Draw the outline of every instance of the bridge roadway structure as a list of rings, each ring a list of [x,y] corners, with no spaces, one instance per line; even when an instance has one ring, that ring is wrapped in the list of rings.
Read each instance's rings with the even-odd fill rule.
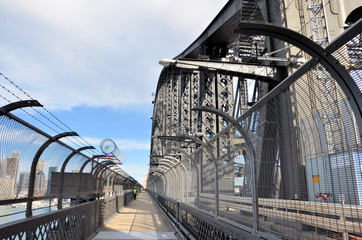
[[[122,170],[112,156],[93,153],[92,146],[75,147],[66,140],[79,137],[75,132],[65,132],[52,136],[14,114],[20,109],[43,107],[35,100],[24,100],[3,106],[0,110],[2,148],[13,153],[1,159],[0,177],[1,207],[26,206],[25,210],[1,215],[2,219],[21,214],[18,220],[0,224],[0,239],[114,239],[114,236],[136,239],[149,228],[154,236],[187,239],[362,239],[362,160],[361,138],[362,121],[361,34],[362,30],[361,5],[358,1],[340,0],[229,0],[197,39],[177,57],[159,60],[163,67],[155,90],[148,182],[143,186]],[[148,221],[142,229],[136,221],[126,229],[129,218]],[[139,190],[145,189],[134,202],[132,190],[135,186]]]

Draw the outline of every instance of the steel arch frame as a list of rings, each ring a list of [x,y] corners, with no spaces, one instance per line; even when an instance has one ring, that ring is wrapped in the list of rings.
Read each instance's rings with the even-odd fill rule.
[[[90,149],[96,149],[92,146],[84,146],[86,147],[82,147],[72,152],[66,159],[63,163],[61,170],[60,181],[61,184],[59,188],[58,195],[59,193],[57,208],[59,209],[57,210],[62,209],[62,196],[64,188],[64,173],[66,166],[72,157],[79,153],[79,152]]]
[[[344,33],[341,38],[334,41],[339,44],[333,44],[328,47],[328,50],[324,49],[310,39],[301,34],[287,28],[273,25],[268,23],[248,22],[240,22],[234,32],[247,35],[262,35],[276,38],[290,43],[304,51],[314,58],[313,59],[304,64],[302,68],[298,69],[298,75],[302,75],[308,71],[312,67],[319,63],[326,69],[337,82],[346,96],[355,114],[360,133],[359,137],[362,138],[362,104],[361,93],[353,90],[354,89],[359,89],[354,81],[343,66],[331,54],[332,50],[331,49],[340,44],[348,38],[343,38]],[[356,35],[361,32],[362,26],[362,19],[361,19],[346,31],[348,35]],[[288,85],[283,85],[283,89],[279,83],[275,88],[278,93],[282,91],[299,77],[293,74],[287,78],[293,81],[288,81]],[[268,93],[264,98],[270,101],[271,97]]]
[[[26,217],[31,217],[32,215],[32,203],[34,200],[34,191],[35,183],[36,167],[38,162],[41,155],[45,150],[48,146],[55,142],[59,142],[59,139],[70,136],[77,136],[79,135],[75,132],[65,132],[50,138],[44,143],[42,145],[38,150],[33,159],[31,167],[29,180],[28,199],[26,209]],[[74,149],[69,149],[72,150]]]
[[[241,125],[231,116],[222,111],[212,107],[202,106],[196,106],[191,110],[197,111],[201,111],[213,113],[228,120],[233,126],[235,126],[244,138],[251,158],[251,173],[252,195],[252,200],[254,205],[253,208],[253,229],[254,233],[257,233],[259,228],[259,207],[258,198],[256,174],[256,169],[255,150],[249,135]]]

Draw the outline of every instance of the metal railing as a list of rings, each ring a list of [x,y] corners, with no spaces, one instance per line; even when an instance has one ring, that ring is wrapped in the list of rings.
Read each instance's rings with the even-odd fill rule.
[[[126,173],[110,158],[101,154],[73,131],[60,132],[54,128],[71,129],[1,73],[1,80],[5,80],[5,84],[1,83],[2,88],[1,99],[9,103],[0,108],[0,239],[86,239],[94,233],[123,206],[132,200],[133,193],[131,189],[135,187],[141,190],[141,185],[134,179]],[[15,89],[31,100],[23,100],[14,93]],[[7,94],[21,101],[11,102]],[[55,137],[42,129],[50,129],[55,133]]]
[[[160,75],[154,106],[149,178],[147,187],[170,214],[176,219],[196,238],[231,239],[246,238],[242,234],[263,238],[314,239],[362,239],[362,163],[361,131],[362,127],[361,74],[361,45],[362,19],[357,20],[324,48],[315,43],[307,36],[288,28],[278,17],[283,9],[283,16],[293,16],[280,1],[261,1],[257,4],[247,1],[229,1],[222,11],[197,40],[176,59],[162,62],[165,66]],[[242,89],[246,81],[255,85],[252,101],[248,102],[242,97],[248,94],[248,89]],[[253,70],[259,66],[272,68],[267,79]],[[248,59],[235,58],[241,49],[251,55]],[[258,22],[242,20],[249,13],[258,18]],[[226,50],[213,42],[229,41]],[[306,59],[302,63],[292,62],[291,56]],[[233,86],[236,82],[239,89],[236,95]],[[219,34],[209,34],[213,32],[224,32],[222,39]],[[276,55],[268,62],[264,61],[271,55]],[[216,227],[222,221],[230,224]],[[221,53],[232,52],[234,57]],[[232,62],[234,68],[225,69]],[[260,50],[266,55],[257,55]],[[270,46],[275,50],[268,53]],[[255,49],[247,41],[255,44]],[[233,231],[235,224],[239,230]],[[243,232],[238,237],[235,232]],[[243,7],[251,7],[253,11]]]
[[[15,239],[92,239],[104,226],[121,208],[133,200],[133,191],[128,191],[123,194],[74,206],[53,212],[43,214],[27,219],[23,219],[5,224],[0,225],[0,239],[7,239],[5,240]]]

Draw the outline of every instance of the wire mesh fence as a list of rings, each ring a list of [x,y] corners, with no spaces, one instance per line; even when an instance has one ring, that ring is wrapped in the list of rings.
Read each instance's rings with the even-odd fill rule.
[[[2,99],[4,103],[0,110],[0,226],[28,217],[35,216],[50,212],[55,212],[61,209],[102,198],[124,195],[128,189],[135,187],[141,188],[140,184],[117,167],[115,163],[103,155],[99,155],[96,149],[72,131],[64,132],[71,129],[49,111],[43,107],[23,90],[7,77],[2,74]],[[113,209],[107,210],[106,216],[117,211]],[[31,121],[27,121],[30,117]]]
[[[250,232],[271,234],[269,236],[292,239],[362,239],[361,199],[362,201],[361,128],[361,19],[338,37],[328,46],[308,46],[295,42],[298,46],[291,44],[295,39],[291,36],[281,36],[282,41],[277,41],[276,45],[284,45],[285,56],[303,56],[304,64],[295,62],[285,73],[276,68],[270,72],[271,79],[284,74],[282,80],[274,88],[264,82],[258,82],[258,77],[246,71],[242,77],[212,69],[188,69],[183,65],[166,66],[161,74],[157,89],[153,119],[150,171],[148,185],[158,199],[174,212],[177,200],[191,208],[198,208],[200,212],[230,220],[248,228]],[[241,89],[248,85],[245,79],[254,80],[257,87],[251,99],[245,96],[251,89]],[[257,5],[250,6],[255,10],[252,14],[262,20],[263,13],[261,0]],[[198,217],[186,214],[185,223],[190,230],[198,224],[193,219]],[[256,41],[271,42],[268,36],[248,35]],[[255,54],[255,49],[248,48],[248,52],[242,54]],[[322,40],[323,35],[313,36],[313,40]],[[307,29],[301,29],[298,33],[309,34]],[[239,83],[237,89],[233,85],[235,77]],[[272,12],[275,16],[280,15],[280,10]],[[252,24],[244,23],[248,26],[251,33]],[[174,161],[167,160],[172,154]],[[316,20],[311,15],[309,21]],[[244,37],[241,30],[239,37]],[[229,52],[236,52],[230,47]],[[304,27],[312,23],[306,22]],[[259,66],[266,62],[260,61]],[[272,37],[277,38],[277,32]]]

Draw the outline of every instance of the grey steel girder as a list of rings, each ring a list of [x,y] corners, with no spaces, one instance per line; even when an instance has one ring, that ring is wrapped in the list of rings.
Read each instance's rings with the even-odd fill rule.
[[[164,59],[159,61],[162,66],[175,65],[177,68],[198,70],[200,68],[205,68],[211,70],[216,70],[219,72],[224,71],[227,75],[240,76],[251,79],[258,80],[275,85],[279,82],[274,80],[271,76],[274,72],[274,68],[272,67],[260,65],[242,63],[221,61],[217,61],[207,60],[209,61],[194,59],[176,59],[172,60]]]
[[[330,53],[308,38],[294,31],[287,28],[281,27],[266,23],[261,23],[243,22],[238,24],[238,28],[234,32],[249,35],[261,35],[273,37],[288,42],[301,49],[313,57],[313,59],[306,63],[308,67],[303,68],[303,72],[298,73],[303,74],[316,64],[319,63],[326,69],[337,82],[346,96],[355,114],[360,133],[360,139],[362,136],[362,103],[361,94],[358,87],[346,70]],[[357,35],[361,27],[362,22],[360,19],[350,30]],[[276,89],[280,89],[280,87],[276,85]]]

